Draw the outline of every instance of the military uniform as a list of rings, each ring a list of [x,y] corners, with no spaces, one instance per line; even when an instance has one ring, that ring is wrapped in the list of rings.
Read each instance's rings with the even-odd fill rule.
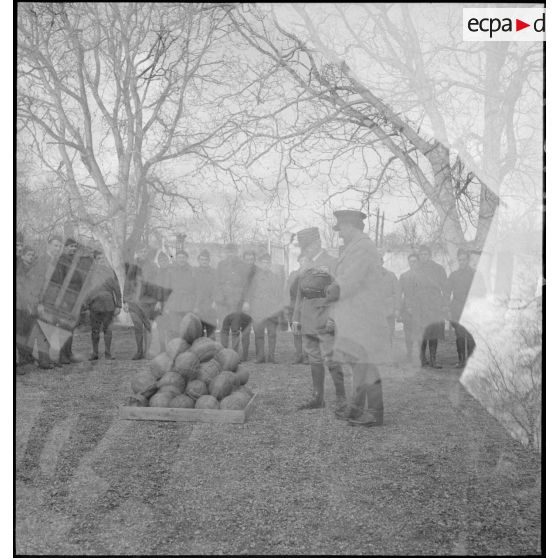
[[[474,292],[471,289],[476,272],[472,267],[468,266],[462,269],[458,269],[449,275],[447,293],[450,300],[450,317],[451,323],[455,331],[458,357],[458,367],[464,366],[468,357],[473,351],[475,347],[475,343],[472,335],[459,322],[468,296],[481,297],[485,295],[486,291],[482,276],[477,272],[478,275]]]
[[[351,425],[378,426],[383,425],[383,400],[381,379],[377,365],[384,362],[390,355],[388,326],[386,320],[386,306],[381,287],[382,277],[379,255],[375,245],[362,231],[363,227],[362,220],[366,217],[363,213],[350,210],[342,210],[334,213],[338,221],[333,230],[339,230],[339,224],[350,225],[351,238],[345,237],[345,248],[338,261],[335,270],[335,282],[327,289],[327,298],[333,302],[332,315],[336,325],[335,353],[344,362],[351,366],[353,373],[354,396],[352,405],[348,412],[337,414],[342,418],[348,418]],[[365,399],[368,404],[364,412]]]
[[[416,292],[417,288],[416,281],[416,276],[413,270],[410,269],[400,275],[399,281],[400,303],[399,311],[403,326],[407,353],[407,357],[410,359],[412,355],[412,349],[413,343],[420,340],[419,324],[417,318],[417,311]]]
[[[228,347],[229,341],[229,331],[232,336],[232,348],[238,352],[245,361],[248,357],[251,323],[251,317],[242,310],[245,302],[247,302],[252,280],[256,270],[255,266],[248,265],[236,256],[229,256],[217,265],[217,290],[216,301],[220,315],[221,327],[220,340],[223,347]],[[240,340],[242,340],[242,353],[240,349]]]
[[[324,406],[324,397],[325,366],[326,364],[334,382],[338,406],[344,404],[345,394],[342,369],[338,362],[333,359],[334,332],[329,321],[329,304],[325,297],[326,288],[332,283],[336,259],[331,256],[324,250],[320,250],[299,273],[293,319],[293,323],[299,323],[302,336],[302,345],[310,363],[313,383],[313,398],[301,408],[315,408]],[[313,227],[299,232],[297,236],[300,245],[303,250],[308,246],[320,240],[317,227]]]
[[[137,353],[132,357],[135,361],[144,357],[150,345],[150,337],[152,326],[152,322],[158,315],[156,308],[160,295],[159,289],[154,280],[155,271],[149,263],[136,259],[136,263],[125,265],[126,277],[124,291],[124,301],[127,305],[133,323],[137,349]]]
[[[215,298],[215,293],[217,277],[216,270],[210,267],[198,267],[194,269],[193,277],[194,287],[194,310],[201,319],[208,337],[213,337],[217,324],[217,314],[214,308]]]
[[[90,312],[92,344],[93,352],[91,359],[98,359],[98,350],[100,338],[100,331],[103,330],[105,349],[105,358],[112,359],[111,350],[112,333],[111,326],[116,309],[122,308],[122,300],[120,286],[114,270],[107,266],[96,265],[93,269],[91,277],[91,287],[85,303]]]
[[[253,323],[255,337],[256,353],[256,362],[265,362],[265,335],[267,330],[268,345],[267,362],[275,362],[275,353],[277,329],[279,324],[279,315],[282,311],[281,304],[281,287],[280,278],[269,269],[257,268],[249,294],[250,313]]]
[[[297,269],[289,274],[287,285],[287,293],[288,303],[286,309],[288,320],[292,325],[295,304],[298,288],[298,282],[301,271],[301,269]],[[303,351],[302,344],[302,336],[301,332],[296,330],[293,327],[293,340],[295,348],[295,360],[292,364],[309,364],[308,359]]]

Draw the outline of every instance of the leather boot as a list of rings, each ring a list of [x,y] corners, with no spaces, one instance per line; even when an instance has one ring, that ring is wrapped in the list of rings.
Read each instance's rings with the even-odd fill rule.
[[[275,359],[276,339],[276,335],[269,335],[269,332],[268,334],[268,349],[267,362],[275,364],[276,363]]]
[[[250,333],[248,330],[248,333],[243,332],[241,335],[242,351],[242,361],[246,362],[248,359],[250,340]]]
[[[454,368],[463,368],[465,364],[465,347],[466,343],[465,338],[459,337],[456,339],[456,343],[458,358],[458,363],[455,364]]]
[[[341,366],[338,364],[333,364],[328,367],[334,385],[336,396],[336,401],[335,412],[336,416],[343,416],[347,410],[347,405],[346,394],[344,385],[343,372]]]
[[[349,424],[356,426],[363,426],[370,427],[383,425],[383,396],[381,380],[379,380],[373,384],[368,384],[364,386],[368,402],[368,409],[364,411],[360,417],[353,419],[349,419]]]
[[[312,398],[298,407],[299,410],[322,408],[325,406],[324,399],[324,391],[325,369],[323,364],[312,364],[311,369],[313,388],[313,394]]]
[[[426,349],[428,342],[429,341],[423,340],[421,344],[420,353],[421,368],[422,367],[427,367],[428,365],[428,361],[426,357]]]
[[[139,360],[143,359],[144,355],[143,350],[144,343],[143,334],[143,328],[135,327],[134,330],[135,338],[136,342],[137,350],[135,354],[132,358],[132,360]]]
[[[437,369],[442,369],[442,365],[438,364],[436,361],[437,344],[437,340],[430,339],[429,343],[430,363],[430,367]]]
[[[303,357],[302,340],[302,336],[300,335],[293,335],[294,344],[296,353],[295,355],[295,359],[292,364],[301,364],[303,361]]]
[[[105,351],[104,356],[105,354],[105,360],[113,360],[114,358],[111,353],[112,331],[108,330],[104,332],[104,341]]]
[[[89,359],[91,361],[98,360],[99,356],[98,351],[100,336],[99,332],[92,332],[92,353]]]
[[[264,344],[265,346],[265,338],[261,336],[256,336],[255,339],[256,361],[255,359],[256,364],[257,363],[264,363],[265,361],[265,357],[264,353],[265,349]]]

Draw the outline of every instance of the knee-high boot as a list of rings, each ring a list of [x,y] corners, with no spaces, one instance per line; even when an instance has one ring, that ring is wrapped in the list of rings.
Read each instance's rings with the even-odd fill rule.
[[[90,360],[97,360],[99,355],[98,356],[98,352],[100,337],[100,332],[98,331],[92,331],[92,353],[90,357]]]
[[[345,390],[343,372],[341,366],[338,364],[330,364],[328,368],[333,382],[338,403],[346,400],[346,394]]]
[[[261,335],[257,335],[259,336],[255,336],[256,363],[265,363],[265,337]]]
[[[267,362],[272,363],[276,363],[275,359],[276,339],[276,335],[275,333],[271,334],[268,332],[268,349]]]
[[[437,363],[436,358],[437,347],[438,341],[435,339],[430,339],[429,342],[430,364],[431,367],[437,369],[441,369],[442,367],[441,365]]]
[[[424,367],[428,366],[428,361],[426,357],[426,350],[428,342],[427,340],[422,340],[420,350],[420,356],[421,366]]]
[[[369,383],[362,386],[362,390],[366,395],[368,407],[359,417],[353,419],[349,419],[349,423],[354,426],[363,426],[370,427],[383,425],[383,397],[381,380],[377,380],[374,384]]]
[[[465,363],[465,358],[466,342],[465,338],[461,337],[456,337],[456,345],[458,357],[458,363],[454,366],[457,368],[462,368]]]
[[[298,407],[299,410],[320,408],[324,407],[324,391],[325,369],[323,364],[311,364],[311,371],[313,387],[313,395],[310,400]]]

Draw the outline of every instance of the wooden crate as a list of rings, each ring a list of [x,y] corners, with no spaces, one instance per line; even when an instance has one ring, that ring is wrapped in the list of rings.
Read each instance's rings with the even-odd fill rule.
[[[155,407],[142,407],[120,406],[120,418],[130,420],[143,420],[164,421],[187,422],[226,423],[244,423],[252,413],[255,407],[256,392],[243,410],[190,409]]]

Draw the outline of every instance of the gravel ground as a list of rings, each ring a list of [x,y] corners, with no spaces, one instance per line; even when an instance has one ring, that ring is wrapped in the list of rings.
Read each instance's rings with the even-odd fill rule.
[[[411,363],[388,367],[383,373],[386,412],[384,428],[354,428],[332,417],[333,387],[326,379],[327,409],[296,412],[296,407],[311,391],[308,366],[243,364],[251,373],[248,385],[259,392],[257,409],[244,425],[119,421],[116,410],[128,395],[130,375],[149,364],[128,360],[135,350],[130,330],[117,330],[114,341],[116,361],[85,362],[52,371],[32,370],[16,378],[16,552],[22,554],[288,554],[521,555],[541,553],[540,457],[524,450],[459,384],[459,372],[449,369],[455,358],[450,341],[442,347],[443,370],[422,370]],[[292,359],[292,336],[284,332],[279,339],[278,361],[285,363]],[[85,356],[89,349],[89,333],[79,332],[74,349]],[[396,339],[396,349],[401,350],[402,340]]]

